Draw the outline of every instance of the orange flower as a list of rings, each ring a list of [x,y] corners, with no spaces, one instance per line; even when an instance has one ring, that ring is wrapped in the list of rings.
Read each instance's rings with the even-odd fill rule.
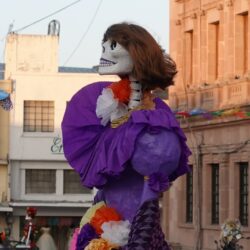
[[[102,234],[103,232],[103,230],[101,228],[101,227],[104,222],[111,221],[120,221],[121,219],[120,215],[115,211],[115,209],[105,206],[103,206],[97,210],[94,216],[91,220],[90,223],[94,228],[98,234]]]
[[[128,78],[123,78],[118,82],[113,83],[107,87],[110,88],[111,88],[113,92],[114,96],[114,98],[116,98],[121,102],[128,102],[129,100],[130,95],[131,91],[130,82]]]

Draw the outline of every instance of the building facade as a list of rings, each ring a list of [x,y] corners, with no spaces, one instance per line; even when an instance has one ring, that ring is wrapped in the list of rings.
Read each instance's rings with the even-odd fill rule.
[[[9,112],[0,107],[0,231],[4,230],[3,229],[8,227],[7,223],[8,221],[8,217],[12,212],[12,208],[10,207],[8,202],[10,197],[9,195],[8,188],[8,172],[9,154],[8,156],[9,148]],[[11,94],[12,90],[12,81],[10,80],[3,80],[3,75],[0,74],[0,90],[2,90],[6,92]],[[0,66],[3,71],[3,65],[2,63]]]
[[[67,249],[72,229],[77,226],[81,217],[93,201],[93,191],[83,188],[80,184],[80,177],[68,166],[63,153],[61,129],[61,123],[67,103],[76,92],[86,85],[96,81],[117,80],[114,76],[100,76],[92,69],[58,68],[58,51],[59,35],[27,35],[9,34],[6,42],[4,78],[12,82],[13,91],[11,96],[13,104],[13,108],[9,114],[9,159],[8,179],[9,185],[9,206],[13,209],[12,218],[12,237],[16,239],[20,238],[25,220],[25,213],[26,207],[32,206],[38,209],[36,221],[38,228],[42,226],[49,226],[58,249]]]
[[[219,239],[223,222],[228,219],[239,219],[242,225],[242,231],[245,236],[250,236],[249,202],[250,204],[250,177],[249,171],[250,157],[250,51],[249,0],[170,0],[170,7],[170,54],[176,62],[178,71],[174,87],[169,89],[170,104],[173,109],[183,113],[179,119],[188,139],[188,143],[193,152],[190,158],[190,165],[192,172],[178,179],[165,197],[164,217],[166,233],[169,240],[175,246],[185,250],[198,249],[208,250],[216,249],[214,241]],[[249,250],[250,242],[243,238],[239,243]],[[189,115],[198,111],[202,111],[204,115]]]

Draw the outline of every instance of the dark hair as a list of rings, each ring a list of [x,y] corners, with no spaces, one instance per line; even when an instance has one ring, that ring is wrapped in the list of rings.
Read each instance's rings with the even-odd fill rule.
[[[133,72],[132,73],[135,78],[142,83],[144,91],[152,90],[158,87],[159,88],[164,89],[170,85],[174,84],[173,79],[177,72],[175,63],[168,54],[165,53],[161,47],[155,40],[149,32],[142,27],[134,24],[124,23],[119,23],[111,26],[107,29],[105,33],[103,39],[103,43],[109,39],[114,40],[120,44],[126,49],[127,49],[131,56],[134,64]]]

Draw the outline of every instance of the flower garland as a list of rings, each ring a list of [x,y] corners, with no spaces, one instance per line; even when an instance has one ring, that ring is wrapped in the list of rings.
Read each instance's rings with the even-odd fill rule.
[[[176,111],[174,112],[177,118],[179,117],[183,117],[187,118],[197,116],[201,116],[206,119],[211,119],[214,117],[218,117],[235,116],[241,118],[250,118],[250,112],[241,110],[240,108],[236,108],[224,110],[212,111],[211,112],[200,108],[195,108],[188,112],[189,111]]]
[[[81,220],[80,227],[75,232],[73,237],[74,239],[71,245],[70,250],[103,250],[118,249],[122,246],[126,245],[128,240],[128,236],[130,231],[130,223],[127,221],[123,221],[120,215],[113,208],[109,207],[103,202],[99,202],[91,207],[87,211]]]

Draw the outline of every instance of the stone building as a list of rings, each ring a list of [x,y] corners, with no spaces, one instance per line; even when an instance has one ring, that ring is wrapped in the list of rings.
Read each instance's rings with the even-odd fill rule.
[[[171,109],[186,112],[179,120],[188,138],[188,143],[193,153],[190,159],[191,173],[178,179],[170,190],[165,196],[165,205],[163,210],[164,224],[169,241],[184,250],[199,249],[208,250],[216,249],[213,241],[219,239],[222,223],[227,219],[239,219],[242,225],[242,230],[245,236],[250,236],[250,221],[249,217],[250,209],[250,176],[249,171],[250,155],[250,50],[249,0],[170,0],[170,54],[177,63],[178,73],[174,86],[169,91]],[[246,249],[250,249],[250,242],[242,238],[240,242]],[[196,115],[186,116],[192,114],[198,110],[203,111],[204,115]]]
[[[0,135],[6,139],[5,151],[0,150],[0,158],[8,156],[8,161],[0,161],[0,189],[3,185],[9,195],[7,201],[10,214],[12,237],[18,240],[22,234],[22,230],[25,220],[26,207],[32,206],[37,208],[36,222],[39,230],[40,226],[49,226],[53,237],[56,242],[58,249],[67,250],[72,228],[77,226],[82,215],[92,203],[94,191],[81,187],[79,176],[68,165],[63,153],[61,130],[61,123],[67,103],[76,92],[87,84],[98,81],[114,81],[118,78],[114,76],[99,76],[94,69],[63,67],[58,67],[59,35],[30,35],[8,34],[6,41],[5,58],[4,81],[11,82],[12,90],[11,98],[13,103],[13,109],[7,114],[0,113],[0,128],[4,125],[4,131],[0,129]],[[4,227],[4,218],[0,211],[0,226]],[[3,116],[8,124],[3,124]],[[0,147],[2,142],[0,137]]]

